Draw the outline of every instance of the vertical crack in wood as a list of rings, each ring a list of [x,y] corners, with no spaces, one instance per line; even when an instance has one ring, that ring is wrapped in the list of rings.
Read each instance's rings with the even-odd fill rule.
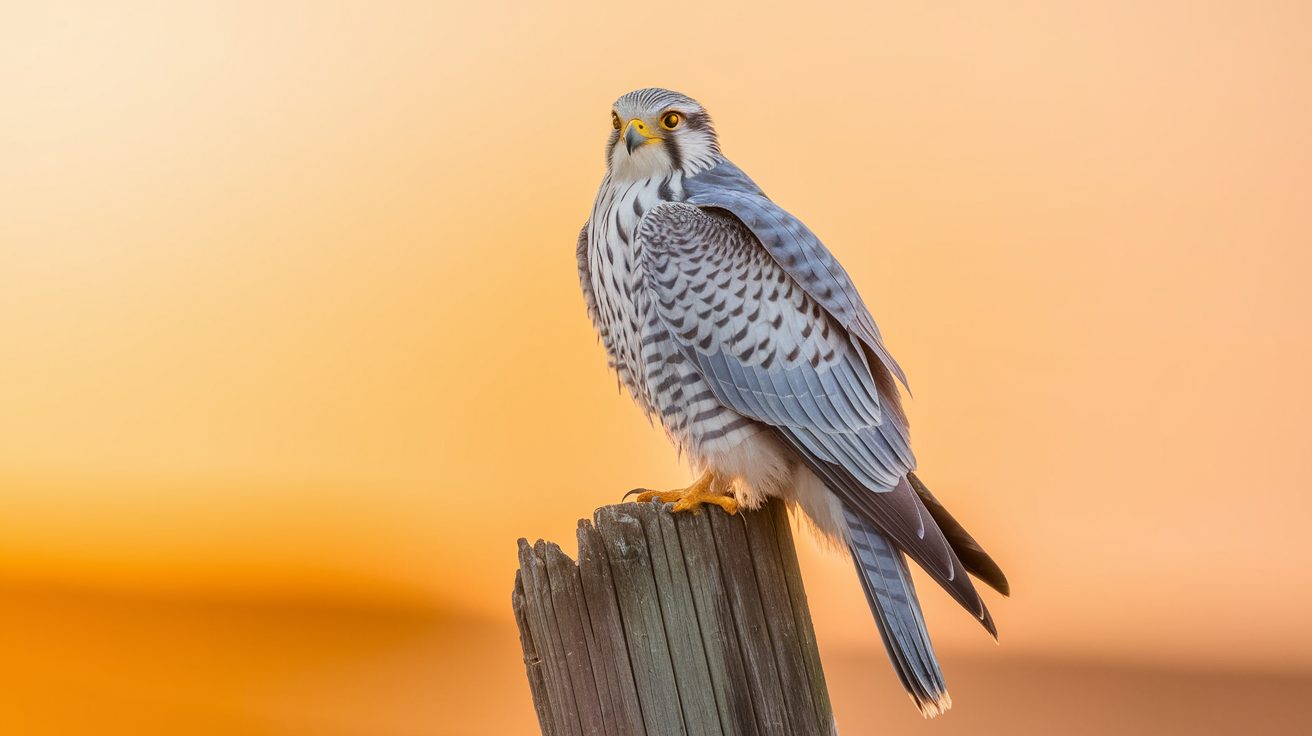
[[[579,520],[577,532],[579,555],[578,564],[593,633],[593,637],[598,649],[602,674],[609,699],[602,702],[608,736],[645,736],[636,686],[633,677],[633,670],[625,640],[609,562],[605,555],[604,543],[599,533],[590,520]]]
[[[730,516],[710,511],[714,539],[734,618],[759,730],[763,736],[784,736],[792,733],[783,695],[780,679],[756,579],[742,516]]]
[[[745,515],[743,519],[751,554],[753,571],[761,592],[767,626],[778,666],[786,710],[795,733],[820,736],[820,719],[813,702],[801,639],[797,630],[788,588],[782,569],[782,562],[770,508],[765,508],[756,513]]]
[[[648,736],[687,736],[674,670],[652,569],[651,549],[641,524],[625,506],[610,506],[598,510],[595,522],[605,544],[606,555],[609,560],[640,705]]]
[[[544,560],[552,603],[552,616],[561,641],[572,691],[574,695],[582,733],[586,736],[604,736],[605,732],[600,698],[590,652],[595,646],[589,644],[590,627],[586,610],[583,605],[577,565],[556,544],[539,542],[534,551]]]
[[[662,516],[662,523],[668,520],[676,527],[688,576],[720,717],[720,722],[726,736],[758,736],[759,732],[752,704],[752,692],[748,681],[735,622],[726,590],[714,540],[708,510],[708,514],[685,514]]]
[[[539,651],[546,666],[546,681],[553,704],[552,710],[556,736],[565,736],[582,733],[574,694],[571,688],[566,659],[551,609],[549,585],[545,573],[545,563],[533,548],[524,540],[520,540],[519,559],[529,613],[529,620],[534,640],[541,647]]]
[[[554,716],[551,710],[551,699],[548,695],[544,672],[545,666],[533,637],[528,619],[527,602],[522,580],[523,572],[517,570],[514,590],[512,594],[512,605],[519,630],[526,671],[541,732],[545,736],[555,736]]]
[[[699,625],[678,541],[669,510],[652,503],[636,504],[635,514],[642,524],[651,550],[652,567],[662,616],[684,717],[685,726],[690,736],[722,736],[716,705]],[[667,535],[663,520],[668,520],[670,527]]]

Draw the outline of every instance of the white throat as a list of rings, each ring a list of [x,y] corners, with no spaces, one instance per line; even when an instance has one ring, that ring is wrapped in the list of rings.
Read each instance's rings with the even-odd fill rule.
[[[610,177],[613,182],[626,183],[650,179],[666,178],[674,173],[668,155],[658,148],[664,144],[658,143],[649,143],[631,152],[626,151],[622,141],[617,143],[612,155]]]

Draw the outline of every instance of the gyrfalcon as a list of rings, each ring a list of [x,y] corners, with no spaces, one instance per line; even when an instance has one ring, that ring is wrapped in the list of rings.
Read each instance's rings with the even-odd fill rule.
[[[722,154],[708,112],[692,98],[665,89],[646,88],[621,96],[612,107],[605,176],[577,245],[578,271],[587,309],[620,381],[647,415],[655,418],[702,474],[690,487],[678,491],[641,493],[638,499],[674,502],[676,512],[713,502],[731,513],[777,495],[805,515],[820,534],[850,551],[886,648],[903,684],[925,716],[938,715],[951,704],[926,628],[904,554],[916,561],[996,638],[994,622],[966,572],[1006,595],[1010,589],[1001,569],[917,478],[898,383],[907,383],[848,274],[807,226],[770,200],[754,182]]]

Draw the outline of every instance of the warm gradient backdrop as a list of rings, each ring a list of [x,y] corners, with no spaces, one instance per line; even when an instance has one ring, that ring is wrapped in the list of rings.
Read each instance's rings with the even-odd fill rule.
[[[701,100],[716,118],[726,153],[822,236],[855,276],[917,392],[909,407],[923,478],[1004,564],[1015,598],[990,600],[1003,637],[1000,649],[928,586],[922,594],[959,708],[926,726],[900,695],[848,564],[803,545],[808,583],[843,733],[1078,732],[1296,728],[1311,691],[1312,431],[1312,10],[1298,2],[810,4],[628,3],[156,3],[3,3],[0,22],[0,733],[530,734],[533,726],[508,608],[516,536],[571,540],[576,519],[634,486],[671,487],[687,479],[672,450],[616,390],[578,296],[572,248],[601,176],[611,100],[635,86],[672,86]]]

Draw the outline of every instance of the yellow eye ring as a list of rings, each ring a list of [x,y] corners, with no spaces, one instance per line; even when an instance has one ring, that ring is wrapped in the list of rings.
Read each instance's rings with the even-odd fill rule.
[[[671,130],[675,128],[682,122],[683,118],[678,112],[668,112],[662,117],[661,121],[662,127],[668,130]]]
[[[617,113],[612,112],[612,125],[614,130],[620,130],[622,126],[621,121]]]

